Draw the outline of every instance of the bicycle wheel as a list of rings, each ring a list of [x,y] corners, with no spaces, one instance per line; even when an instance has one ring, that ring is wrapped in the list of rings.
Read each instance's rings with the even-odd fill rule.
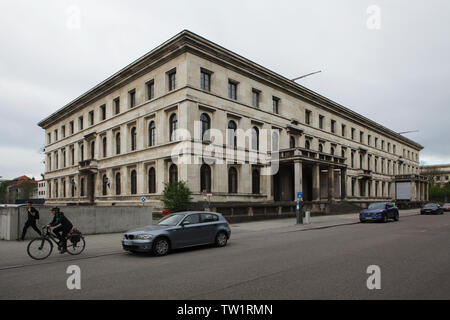
[[[36,260],[42,260],[46,258],[51,254],[53,247],[53,245],[49,239],[43,238],[37,238],[30,241],[27,247],[27,252],[30,257]]]
[[[71,240],[71,236],[69,236],[67,240],[67,252],[72,255],[77,255],[84,251],[85,245],[85,241],[83,236],[80,237],[79,241],[75,242],[72,242]]]

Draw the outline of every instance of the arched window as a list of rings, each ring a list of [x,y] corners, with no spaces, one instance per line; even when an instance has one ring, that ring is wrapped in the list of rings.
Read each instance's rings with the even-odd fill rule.
[[[259,129],[257,127],[253,127],[252,130],[252,149],[258,151],[259,151]]]
[[[305,149],[308,149],[309,151],[310,147],[310,141],[309,140],[305,140]]]
[[[295,138],[292,136],[290,136],[290,148],[295,148],[296,146]]]
[[[254,169],[252,172],[252,193],[255,194],[259,194],[260,192],[260,174],[258,169]]]
[[[273,131],[272,134],[272,152],[278,152],[279,150],[279,133],[277,131]]]
[[[105,175],[103,175],[102,180],[102,195],[107,195],[107,176]]]
[[[136,127],[133,127],[131,130],[131,149],[132,151],[136,150]]]
[[[115,183],[116,191],[116,195],[120,195],[121,193],[121,176],[119,172],[117,172],[115,176]]]
[[[169,122],[169,127],[170,141],[175,141],[176,139],[177,121],[177,116],[176,114],[172,114],[170,117]]]
[[[210,122],[211,122],[210,118],[207,114],[203,113],[202,113],[200,117],[201,125],[201,139],[204,140],[209,140],[210,138],[209,134],[210,126]]]
[[[105,158],[107,155],[107,139],[105,136],[102,141],[103,157]]]
[[[149,124],[148,135],[149,143],[148,141],[149,146],[154,146],[155,144],[156,137],[155,134],[155,121],[151,121]]]
[[[204,190],[207,192],[211,192],[211,170],[209,166],[205,164],[203,164],[200,169],[201,189],[200,191],[203,192]]]
[[[84,161],[84,144],[81,144],[80,149],[80,161]]]
[[[85,186],[84,179],[83,177],[80,181],[80,196],[83,197],[85,196],[85,191],[84,193]]]
[[[156,168],[152,167],[149,169],[148,176],[148,192],[151,193],[155,193],[156,191],[156,178],[155,169]]]
[[[169,169],[169,184],[178,181],[178,170],[176,165],[174,164],[172,164]]]
[[[237,176],[237,171],[235,167],[230,167],[228,173],[228,192],[231,193],[237,193],[237,185],[238,181]]]
[[[95,155],[95,141],[92,141],[91,144],[91,159],[94,159]]]
[[[131,194],[136,194],[137,192],[137,181],[136,172],[137,171],[133,170],[131,172]]]
[[[232,147],[236,147],[237,145],[237,138],[236,134],[237,126],[235,122],[236,121],[230,120],[228,123],[228,127],[227,136],[228,140],[227,141],[228,146]]]
[[[121,152],[121,142],[120,133],[119,131],[116,135],[116,154],[120,154]]]
[[[319,144],[319,152],[323,152],[323,145],[321,144]]]

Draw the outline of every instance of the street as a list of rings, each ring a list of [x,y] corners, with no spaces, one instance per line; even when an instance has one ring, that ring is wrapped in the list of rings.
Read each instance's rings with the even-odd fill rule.
[[[272,222],[273,227],[249,229],[245,223],[232,226],[231,239],[225,248],[205,247],[175,251],[163,258],[145,254],[135,255],[123,251],[120,244],[121,234],[94,235],[86,237],[87,249],[78,257],[57,254],[56,249],[46,261],[34,261],[25,254],[28,242],[0,241],[0,299],[450,299],[450,214],[433,216],[405,215],[401,215],[400,222],[378,223],[356,223],[315,229],[303,230],[292,224],[277,225]],[[65,272],[69,265],[78,265],[81,270],[81,290],[69,290],[65,284],[69,275]],[[378,265],[381,271],[381,289],[369,290],[366,284],[369,275],[366,268],[371,265]]]

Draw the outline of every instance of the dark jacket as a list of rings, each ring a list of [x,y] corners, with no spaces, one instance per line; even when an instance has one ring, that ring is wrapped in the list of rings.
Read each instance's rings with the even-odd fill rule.
[[[71,229],[73,226],[71,222],[66,218],[63,212],[60,212],[55,214],[51,223],[50,222],[50,226],[55,226],[60,225],[65,229]]]
[[[39,214],[38,210],[37,210],[33,207],[31,207],[30,210],[26,209],[27,211],[28,216],[28,220],[31,221],[39,219]],[[31,214],[32,213],[34,214],[34,216]],[[30,212],[31,210],[31,213]]]

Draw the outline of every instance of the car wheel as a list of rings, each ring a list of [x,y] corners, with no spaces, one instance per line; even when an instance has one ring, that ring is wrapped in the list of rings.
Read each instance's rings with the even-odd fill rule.
[[[221,247],[222,247],[226,246],[227,242],[227,234],[226,236],[225,232],[220,232],[216,235],[215,242],[216,246]]]
[[[387,223],[388,221],[388,217],[386,213],[383,217],[382,221],[383,223]]]
[[[170,247],[169,241],[165,238],[159,238],[158,240],[157,238],[153,245],[153,253],[157,256],[163,256],[168,254]]]

